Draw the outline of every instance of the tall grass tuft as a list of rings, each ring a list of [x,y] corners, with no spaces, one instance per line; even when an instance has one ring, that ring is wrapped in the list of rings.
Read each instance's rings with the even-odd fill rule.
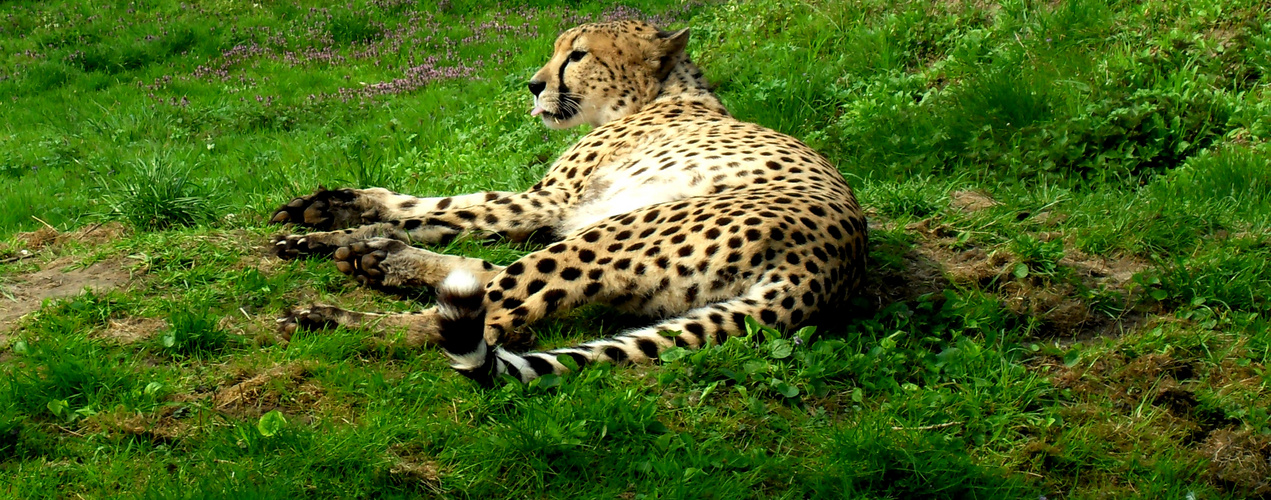
[[[77,411],[83,415],[119,402],[137,398],[133,391],[139,384],[138,375],[131,364],[81,336],[71,336],[60,338],[41,338],[36,340],[16,342],[13,349],[18,362],[29,368],[5,373],[1,379],[5,388],[0,390],[0,406],[7,406],[27,415],[45,415],[49,413],[69,420],[74,418]]]
[[[1153,194],[1164,200],[1200,202],[1211,200],[1224,200],[1233,204],[1241,211],[1260,212],[1271,204],[1271,154],[1251,148],[1229,146],[1203,152],[1189,159],[1183,167],[1176,170],[1161,182]]]
[[[901,182],[891,182],[869,179],[861,184],[861,192],[868,194],[873,201],[873,205],[882,213],[892,216],[908,215],[915,217],[925,217],[943,209],[946,186],[945,182],[936,182],[929,176],[916,176]]]
[[[205,312],[201,313],[190,310],[179,310],[172,313],[169,318],[169,330],[159,338],[162,348],[174,354],[198,357],[223,351],[231,342],[230,335],[217,325],[217,320]]]
[[[140,230],[161,230],[176,226],[188,226],[215,221],[221,208],[218,200],[223,196],[216,192],[215,185],[206,185],[193,177],[196,166],[170,156],[159,156],[154,158],[137,160],[130,170],[111,182],[103,182],[101,187],[105,192],[102,199],[108,210],[105,217],[122,221]]]

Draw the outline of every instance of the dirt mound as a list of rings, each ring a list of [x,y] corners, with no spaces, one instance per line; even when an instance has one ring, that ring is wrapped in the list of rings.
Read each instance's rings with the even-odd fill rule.
[[[906,225],[907,234],[914,238],[901,259],[899,268],[877,269],[866,284],[863,295],[876,300],[879,306],[955,287],[977,288],[998,296],[1005,307],[1015,314],[1043,319],[1041,335],[1073,339],[1082,339],[1117,333],[1126,325],[1134,325],[1139,319],[1127,307],[1133,301],[1126,289],[1135,274],[1146,269],[1149,264],[1133,259],[1090,256],[1065,244],[1064,257],[1057,262],[1057,271],[1049,276],[1033,274],[1022,277],[1014,275],[1021,260],[1004,245],[989,247],[969,246],[959,241],[956,229],[935,219],[928,219]],[[965,210],[981,210],[997,203],[972,191],[953,194],[953,204]],[[1062,240],[1063,235],[1057,232],[1048,232],[1037,235],[1039,241]],[[886,222],[879,227],[887,230]]]
[[[323,398],[324,392],[317,382],[309,378],[311,367],[305,363],[289,363],[284,365],[278,365],[254,373],[243,373],[236,377],[239,381],[215,392],[212,396],[212,407],[217,410],[245,417],[258,417],[274,409],[281,408],[285,406],[301,410],[311,409]]]
[[[90,433],[103,432],[116,436],[128,436],[137,437],[156,444],[174,443],[189,436],[197,431],[197,425],[187,420],[191,413],[186,406],[163,406],[153,413],[141,414],[115,411],[98,414],[88,418],[84,424],[84,429]]]
[[[101,293],[125,287],[132,281],[132,276],[123,258],[108,259],[85,267],[80,267],[68,258],[61,258],[44,265],[41,270],[29,274],[6,277],[0,287],[0,301],[3,305],[0,309],[0,342],[22,316],[39,309],[45,299],[55,299],[76,296],[86,289]]]
[[[25,249],[31,252],[47,247],[74,241],[91,245],[98,245],[117,240],[127,234],[128,229],[120,223],[113,222],[90,225],[68,232],[60,232],[50,226],[46,226],[34,231],[17,233],[15,238],[25,244]]]
[[[417,445],[402,443],[391,445],[387,458],[390,465],[389,474],[403,482],[419,484],[435,493],[440,493],[441,467],[435,458]]]
[[[163,318],[143,317],[130,317],[128,318],[110,320],[106,329],[92,334],[92,336],[109,340],[122,344],[130,344],[142,341],[167,328],[167,323]]]
[[[1232,490],[1255,495],[1271,495],[1271,437],[1264,435],[1257,435],[1247,430],[1233,430],[1223,429],[1212,432],[1195,450],[1209,461],[1209,474],[1220,483],[1224,483]]]
[[[968,190],[966,191],[957,191],[950,193],[950,206],[961,211],[969,213],[984,210],[1000,204],[982,191]]]
[[[1113,453],[1151,453],[1142,449],[1145,443],[1122,439],[1126,434],[1117,427],[1128,422],[1152,427],[1154,435],[1169,437],[1191,451],[1193,459],[1206,470],[1211,480],[1231,492],[1246,496],[1271,495],[1271,437],[1254,432],[1239,421],[1203,402],[1197,391],[1204,391],[1202,384],[1228,388],[1236,386],[1256,387],[1262,382],[1256,371],[1227,362],[1217,366],[1185,362],[1165,354],[1150,354],[1134,357],[1115,352],[1068,364],[1057,356],[1041,356],[1033,362],[1033,368],[1048,374],[1055,387],[1064,391],[1073,402],[1064,410],[1065,417],[1073,422],[1095,423],[1095,431],[1106,431],[1105,442]],[[1040,450],[1053,445],[1034,442]]]

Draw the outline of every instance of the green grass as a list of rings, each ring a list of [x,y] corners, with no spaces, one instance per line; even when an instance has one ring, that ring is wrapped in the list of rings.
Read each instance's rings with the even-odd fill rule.
[[[0,336],[0,496],[13,498],[398,497],[765,498],[1246,498],[1271,496],[1271,375],[1271,241],[1271,13],[1257,1],[866,2],[773,0],[693,3],[651,0],[618,9],[601,4],[358,1],[351,4],[217,2],[193,4],[156,0],[142,3],[5,2],[0,10],[0,303],[22,299],[37,268],[102,264],[133,279],[123,288],[51,299]],[[321,302],[367,311],[405,311],[427,305],[430,295],[397,296],[359,288],[324,262],[262,258],[271,209],[318,186],[378,186],[423,195],[525,189],[585,130],[549,131],[528,117],[524,81],[547,57],[556,32],[582,21],[634,13],[670,27],[692,27],[690,50],[734,115],[796,136],[825,153],[853,184],[871,219],[871,276],[862,293],[824,318],[814,336],[737,339],[697,353],[674,351],[657,367],[589,367],[578,374],[483,390],[451,372],[440,351],[408,347],[399,334],[340,329],[279,339],[272,321],[294,305]],[[621,330],[633,319],[587,307],[535,326],[541,344],[555,347]],[[507,264],[534,246],[457,241],[441,249]],[[64,236],[49,242],[47,223]]]

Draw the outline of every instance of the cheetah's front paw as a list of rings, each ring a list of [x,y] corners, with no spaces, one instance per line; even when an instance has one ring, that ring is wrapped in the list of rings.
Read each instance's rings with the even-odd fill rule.
[[[366,210],[357,203],[359,194],[350,189],[330,190],[320,188],[313,194],[295,198],[275,211],[270,219],[270,223],[279,224],[293,223],[322,230],[340,229],[357,226],[378,221],[379,219],[374,210]]]
[[[410,271],[410,262],[401,255],[415,248],[399,240],[383,238],[373,238],[339,247],[334,253],[335,263],[339,271],[354,278],[363,285],[401,287],[417,287],[425,285],[414,277]]]

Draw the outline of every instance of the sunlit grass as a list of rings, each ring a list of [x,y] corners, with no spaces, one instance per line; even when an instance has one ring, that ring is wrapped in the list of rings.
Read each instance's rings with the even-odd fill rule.
[[[163,0],[141,4],[4,2],[0,18],[0,258],[13,259],[25,248],[36,256],[0,263],[0,308],[18,299],[35,269],[108,261],[133,278],[125,288],[53,299],[0,336],[0,497],[359,497],[818,498],[1242,498],[1268,494],[1267,468],[1251,459],[1271,452],[1269,357],[1271,166],[1271,19],[1260,3],[1244,0],[1119,4],[1090,0],[1050,2],[641,2],[638,9],[589,3],[567,8],[528,3],[358,1],[353,3],[181,3]],[[484,391],[451,372],[442,353],[408,346],[399,333],[341,329],[278,338],[272,321],[293,306],[317,302],[366,311],[405,311],[428,304],[428,292],[402,297],[357,287],[326,262],[266,259],[264,219],[277,205],[317,187],[376,186],[423,195],[522,189],[536,182],[556,155],[586,131],[547,131],[528,116],[524,78],[541,64],[557,31],[584,20],[635,16],[694,31],[689,49],[734,115],[794,135],[823,152],[851,181],[871,218],[871,277],[861,295],[828,311],[815,336],[737,340],[701,352],[675,352],[657,366],[587,368],[578,374]],[[535,325],[539,341],[554,347],[610,334],[639,321],[592,307]],[[440,249],[508,264],[535,246],[460,240]],[[104,245],[73,233],[114,219],[133,229]],[[48,242],[28,233],[48,223],[63,235]]]

